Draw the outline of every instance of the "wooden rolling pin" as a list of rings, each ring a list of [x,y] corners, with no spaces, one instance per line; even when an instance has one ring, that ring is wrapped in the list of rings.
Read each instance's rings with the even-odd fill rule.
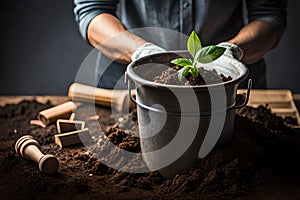
[[[131,101],[128,94],[128,90],[114,90],[98,88],[78,83],[74,83],[70,85],[68,93],[68,97],[75,102],[77,101],[84,102],[88,102],[107,107],[111,107],[115,108],[118,112],[127,112],[135,108],[135,104]],[[133,95],[135,96],[135,91],[133,91]]]

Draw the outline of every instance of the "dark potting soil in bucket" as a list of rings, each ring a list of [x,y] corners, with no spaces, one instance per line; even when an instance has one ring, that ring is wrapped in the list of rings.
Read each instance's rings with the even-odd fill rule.
[[[228,56],[224,56],[221,62],[216,61],[204,65],[199,69],[200,75],[195,79],[188,76],[187,81],[177,84],[177,69],[169,63],[174,59],[188,56],[187,52],[182,51],[174,53],[172,52],[157,54],[142,58],[130,64],[127,69],[127,79],[130,91],[133,81],[136,87],[137,93],[136,99],[130,98],[137,104],[139,123],[139,135],[141,139],[141,148],[146,165],[151,170],[157,170],[166,178],[172,178],[178,173],[185,173],[201,158],[205,157],[216,146],[222,146],[230,139],[233,131],[234,119],[234,109],[244,106],[247,102],[248,98],[246,98],[242,106],[236,106],[236,93],[239,83],[246,79],[248,74],[248,70],[243,64]],[[251,82],[249,82],[248,94],[250,90]]]
[[[177,66],[173,66],[168,68],[161,73],[161,75],[155,77],[153,81],[157,83],[167,84],[174,85],[180,85],[191,86],[204,85],[225,82],[232,80],[232,77],[228,76],[228,77],[222,74],[218,74],[216,70],[215,69],[209,70],[207,70],[201,67],[198,70],[198,75],[197,77],[193,76],[189,73],[184,80],[180,81],[178,78],[178,72],[182,67]]]

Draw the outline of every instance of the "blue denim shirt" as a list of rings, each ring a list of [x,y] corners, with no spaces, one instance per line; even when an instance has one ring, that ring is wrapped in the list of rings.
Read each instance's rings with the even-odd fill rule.
[[[102,13],[109,13],[118,17],[128,30],[143,27],[160,27],[175,30],[188,35],[194,30],[200,37],[203,45],[216,44],[230,39],[235,36],[247,21],[260,20],[264,20],[270,22],[280,37],[284,31],[286,24],[286,14],[287,0],[208,0],[118,0],[74,0],[75,7],[74,10],[76,20],[79,26],[80,33],[85,40],[88,40],[86,35],[88,25],[94,17]],[[254,86],[259,87],[265,87],[265,65],[263,60],[250,67],[250,76],[255,79],[260,77],[260,79],[254,80]],[[121,75],[127,67],[122,67],[110,67],[115,73],[111,72],[111,76],[116,76],[116,70],[120,70]],[[103,85],[103,87],[112,87],[108,85]],[[106,59],[102,54],[103,59]]]

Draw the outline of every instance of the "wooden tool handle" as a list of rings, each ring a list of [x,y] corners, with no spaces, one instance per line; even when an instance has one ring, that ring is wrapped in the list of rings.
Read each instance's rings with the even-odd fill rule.
[[[115,108],[117,111],[121,112],[125,112],[134,108],[135,106],[130,100],[128,94],[128,90],[112,90],[94,87],[78,83],[74,83],[69,86],[68,96],[71,100],[76,101],[89,102],[94,103],[98,105],[109,107],[111,106]]]
[[[69,119],[69,118],[74,110],[76,110],[76,105],[74,102],[70,101],[66,102],[57,106],[44,110],[38,113],[38,119],[42,121],[45,125],[47,125],[54,122],[58,119]]]

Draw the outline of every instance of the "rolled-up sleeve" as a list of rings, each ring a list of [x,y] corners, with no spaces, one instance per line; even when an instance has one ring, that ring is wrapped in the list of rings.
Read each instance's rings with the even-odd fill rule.
[[[249,21],[258,20],[263,20],[268,22],[272,24],[277,33],[279,38],[281,37],[286,27],[287,21],[286,23],[287,9],[287,0],[247,0],[248,19]]]
[[[89,25],[93,18],[102,13],[108,13],[114,15],[115,15],[116,11],[117,5],[120,2],[117,0],[74,0],[74,5],[75,5],[74,9],[75,19],[78,25],[80,33],[85,40],[88,41],[87,38],[87,29]]]

